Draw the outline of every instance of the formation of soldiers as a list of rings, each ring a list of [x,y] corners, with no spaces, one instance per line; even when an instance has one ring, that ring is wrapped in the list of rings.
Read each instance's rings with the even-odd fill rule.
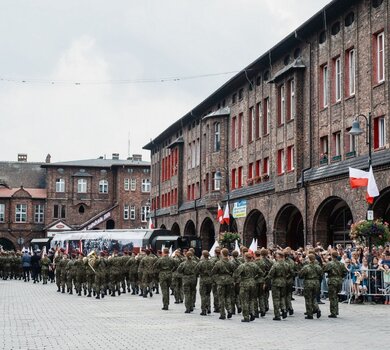
[[[186,313],[194,312],[197,286],[199,286],[201,309],[200,315],[205,316],[211,313],[213,303],[214,312],[219,313],[222,320],[231,318],[235,314],[242,313],[242,322],[249,322],[266,315],[269,310],[270,290],[272,295],[274,314],[273,320],[278,321],[294,313],[292,298],[294,279],[297,275],[304,280],[304,293],[306,309],[306,319],[313,319],[314,314],[318,319],[322,315],[315,298],[320,288],[320,281],[325,271],[329,280],[330,318],[336,318],[338,314],[338,294],[341,289],[342,281],[347,272],[344,264],[340,263],[337,251],[332,252],[332,261],[321,267],[315,257],[314,251],[308,251],[304,263],[297,265],[292,258],[290,248],[272,252],[263,248],[254,252],[242,247],[240,252],[217,248],[213,257],[205,250],[200,258],[196,257],[192,248],[187,251],[176,250],[171,257],[167,248],[154,254],[150,249],[144,249],[140,253],[126,252],[120,254],[116,251],[111,255],[104,251],[99,254],[92,253],[85,257],[80,251],[69,257],[62,248],[51,259],[46,256],[41,259],[42,276],[47,276],[45,266],[53,266],[58,292],[81,295],[98,299],[108,296],[116,297],[126,292],[146,298],[159,293],[161,288],[163,310],[168,310],[171,294],[176,304],[184,303]],[[22,269],[19,261],[21,257],[16,254],[0,254],[0,271],[3,278],[21,278]]]

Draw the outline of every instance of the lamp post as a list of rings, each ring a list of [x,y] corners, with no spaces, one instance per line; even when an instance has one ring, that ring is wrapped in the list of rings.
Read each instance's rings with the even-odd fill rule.
[[[367,117],[363,114],[359,114],[355,119],[352,124],[351,131],[350,129],[349,134],[353,136],[358,136],[362,135],[364,131],[360,128],[359,118],[362,117],[366,120],[366,143],[368,146],[368,166],[370,171],[372,163],[372,123],[371,112],[369,112]],[[373,216],[371,204],[368,204],[367,215],[367,220],[371,220]],[[371,254],[371,235],[367,235],[368,239],[369,251]]]
[[[221,188],[221,182],[223,178],[222,174],[220,170],[217,170],[214,177],[215,184],[214,188],[220,190]],[[229,207],[230,194],[229,177],[227,173],[227,169],[225,168],[222,169],[225,171],[225,181],[227,197],[227,204]],[[231,221],[229,217],[229,220],[228,231],[231,232]],[[229,214],[230,212],[230,207],[229,209]]]

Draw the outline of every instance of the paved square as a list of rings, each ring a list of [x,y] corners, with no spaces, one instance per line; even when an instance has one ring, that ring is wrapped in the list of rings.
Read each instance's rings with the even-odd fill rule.
[[[170,304],[170,311],[161,311],[161,294],[146,299],[127,294],[116,297],[107,297],[101,300],[58,293],[54,284],[47,285],[26,283],[22,281],[0,281],[0,349],[29,349],[68,349],[72,350],[113,349],[240,349],[330,349],[364,349],[387,348],[390,322],[390,305],[340,305],[340,319],[327,319],[329,303],[322,305],[323,318],[311,320],[304,320],[304,301],[302,297],[296,297],[294,304],[295,314],[280,322],[272,321],[272,309],[265,318],[249,323],[240,323],[241,315],[235,316],[230,320],[220,321],[216,313],[206,317],[199,316],[199,295],[197,299],[197,307],[192,315],[184,314],[184,305]]]

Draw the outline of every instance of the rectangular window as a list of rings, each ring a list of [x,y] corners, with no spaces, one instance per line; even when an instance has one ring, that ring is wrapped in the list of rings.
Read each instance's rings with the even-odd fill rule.
[[[124,206],[123,213],[123,218],[124,220],[128,220],[129,218],[129,205],[125,204]]]
[[[339,132],[337,132],[333,134],[334,150],[334,156],[341,156],[341,133]]]
[[[124,189],[125,191],[129,191],[130,187],[130,182],[129,178],[125,178],[127,179],[124,179]]]
[[[293,79],[289,81],[288,86],[289,89],[288,94],[287,113],[287,119],[288,121],[294,119],[296,111],[295,94],[295,83],[294,79]]]
[[[99,193],[108,193],[108,181],[106,180],[100,180],[99,183]]]
[[[59,218],[65,218],[66,216],[66,211],[65,213],[66,208],[65,205],[54,205],[53,210],[53,217],[58,219]]]
[[[261,174],[261,160],[257,160],[255,166],[255,176],[260,176]]]
[[[0,204],[0,222],[5,222],[5,204]]]
[[[235,115],[232,119],[232,124],[231,137],[232,149],[235,149],[236,147],[236,129],[237,119]]]
[[[374,119],[374,149],[382,148],[386,146],[387,141],[386,140],[386,134],[385,119],[383,116]]]
[[[231,188],[232,190],[236,189],[236,169],[232,169],[231,174]]]
[[[218,191],[220,191],[221,187],[221,180],[219,180],[215,179],[215,177],[216,173],[214,172],[212,173],[213,181],[213,190]]]
[[[192,184],[191,187],[191,200],[194,200],[195,198],[195,184]]]
[[[86,193],[87,191],[87,180],[83,179],[79,179],[78,182],[77,192],[80,193]]]
[[[237,187],[240,188],[242,187],[243,179],[243,168],[242,166],[238,168],[238,182]]]
[[[243,99],[243,89],[241,88],[238,93],[238,97],[240,101],[241,100]]]
[[[243,144],[243,115],[244,114],[240,113],[238,119],[238,147],[241,147]]]
[[[59,192],[65,192],[65,180],[63,179],[56,179],[56,190],[57,194]]]
[[[197,138],[196,143],[196,166],[199,166],[200,164],[200,138]]]
[[[349,133],[350,129],[349,127],[344,134],[344,147],[345,151],[347,154],[347,156],[352,156],[351,152],[355,152],[356,150],[356,138],[354,135],[350,135]]]
[[[191,200],[191,185],[187,185],[187,199],[188,201]]]
[[[220,151],[221,143],[221,124],[218,122],[214,124],[214,152],[216,152]]]
[[[144,193],[146,193],[150,192],[151,186],[151,184],[150,179],[142,179],[142,190],[140,190]]]
[[[341,61],[340,57],[338,57],[333,60],[333,66],[334,74],[333,78],[334,82],[334,102],[339,102],[341,99]]]
[[[205,192],[208,193],[209,191],[209,173],[206,173],[206,178],[205,176],[204,184]]]
[[[291,171],[294,170],[294,146],[289,146],[287,149],[287,171]]]
[[[263,175],[269,175],[269,158],[267,157],[263,159]]]
[[[195,168],[196,164],[196,146],[195,139],[192,143],[192,147],[191,162],[191,167],[194,168]]]
[[[383,32],[376,34],[374,38],[374,56],[375,54],[374,61],[374,65],[375,79],[376,83],[380,83],[384,81],[385,79],[385,49],[384,32]]]
[[[351,49],[347,51],[346,56],[346,67],[345,71],[347,72],[346,75],[346,95],[348,96],[352,96],[355,94],[356,78],[356,53],[355,49]]]
[[[37,223],[43,223],[44,221],[44,205],[35,205],[34,210],[34,222]]]
[[[130,208],[130,220],[135,220],[136,218],[136,210],[134,205],[131,205]]]
[[[142,206],[141,209],[141,222],[147,222],[148,216],[150,211],[150,207],[148,206]]]
[[[130,183],[130,190],[132,191],[136,191],[136,180],[135,178],[131,178]]]
[[[263,110],[264,108],[263,117],[263,135],[267,135],[269,132],[270,114],[270,110],[269,97],[268,97],[264,99]]]
[[[18,204],[16,205],[15,216],[15,222],[20,223],[28,222],[27,221],[27,205],[25,204]]]
[[[281,85],[279,88],[279,92],[278,96],[279,100],[278,107],[278,126],[283,125],[285,122],[285,89],[284,85]]]
[[[235,92],[232,96],[232,104],[235,104],[237,99],[237,95]]]
[[[326,163],[328,159],[329,149],[328,136],[324,136],[320,138],[320,160]]]
[[[328,106],[328,83],[329,85],[328,76],[328,65],[326,64],[321,67],[321,85],[320,89],[321,95],[321,99],[322,107],[325,108]]]
[[[253,107],[250,107],[249,109],[248,122],[248,142],[252,142],[253,140],[254,135],[256,127],[255,122],[255,116],[253,112]]]
[[[256,104],[256,110],[255,133],[255,137],[257,140],[260,136],[260,132],[261,118],[261,102],[260,102]]]
[[[277,167],[278,175],[280,175],[284,174],[285,170],[285,162],[284,149],[280,149],[279,151],[278,149],[277,160]]]
[[[248,172],[247,177],[248,179],[252,179],[253,177],[253,163],[249,163],[248,168]]]

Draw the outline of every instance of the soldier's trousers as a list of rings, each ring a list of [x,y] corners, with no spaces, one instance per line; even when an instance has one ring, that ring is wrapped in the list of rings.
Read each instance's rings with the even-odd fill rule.
[[[103,293],[103,290],[105,286],[105,277],[104,275],[100,273],[96,273],[95,276],[95,290],[98,295],[101,293]]]
[[[314,286],[315,287],[305,285],[304,288],[303,292],[305,300],[305,304],[307,316],[313,316],[313,313],[317,311],[318,309],[318,305],[316,301],[316,296],[318,292],[318,288]]]
[[[120,291],[120,279],[121,275],[119,271],[115,270],[112,270],[110,274],[110,287],[109,287],[112,292],[117,291],[115,290]]]
[[[94,275],[88,274],[86,276],[86,284],[88,292],[89,293],[91,293],[93,288],[94,279]]]
[[[280,317],[280,310],[286,310],[285,300],[285,296],[286,290],[285,286],[282,287],[272,286],[272,296],[274,312],[275,317]]]
[[[67,274],[66,285],[67,285],[67,289],[70,291],[72,291],[73,287],[73,283],[75,282],[76,278],[76,274],[73,272],[71,272]]]
[[[231,311],[231,292],[232,286],[231,284],[227,284],[225,285],[217,285],[219,304],[220,315],[222,316],[226,316],[226,314],[225,309],[229,314]]]
[[[183,286],[182,277],[173,277],[172,282],[173,291],[174,291],[175,302],[182,302],[184,298],[183,291]]]
[[[236,282],[231,290],[231,310],[234,311],[235,311],[236,306],[237,308],[241,308],[240,293],[240,284]]]
[[[254,308],[255,312],[256,312],[260,311],[261,313],[265,313],[266,307],[266,292],[264,289],[265,284],[263,283],[257,283],[255,289],[255,294],[256,294],[254,298]]]
[[[287,310],[291,310],[293,309],[292,304],[292,297],[294,282],[293,280],[288,280],[286,286],[286,306]]]
[[[85,274],[83,273],[77,273],[76,276],[75,285],[76,291],[80,293],[85,280]]]
[[[330,313],[333,315],[338,315],[339,313],[338,293],[341,291],[342,283],[333,283],[335,282],[328,284],[328,295],[330,303]]]
[[[214,311],[219,310],[220,307],[218,291],[218,287],[216,283],[214,282],[212,286],[213,298]]]
[[[60,279],[60,285],[63,290],[65,289],[65,285],[67,280],[66,272],[64,271],[65,272],[61,272]]]
[[[168,307],[169,303],[169,298],[171,281],[171,277],[166,277],[168,278],[160,278],[160,285],[161,289],[163,306],[166,307]]]
[[[133,290],[134,292],[137,289],[138,285],[138,273],[136,272],[134,273],[129,273],[129,279],[131,287]]]
[[[202,277],[200,280],[200,287],[201,307],[202,312],[206,312],[209,310],[211,310],[211,303],[210,296],[212,288],[212,282],[206,281],[202,281]]]
[[[61,272],[57,267],[55,271],[55,276],[56,284],[59,290],[61,287]]]
[[[249,320],[249,315],[254,313],[254,299],[256,295],[255,291],[257,287],[253,286],[241,286],[240,289],[240,297],[242,309],[242,313],[243,317],[245,320]]]
[[[153,274],[145,272],[143,272],[142,277],[142,283],[141,285],[143,289],[146,289],[151,290],[152,286],[153,276]]]
[[[196,285],[196,278],[192,280],[183,281],[184,301],[186,309],[187,310],[189,311],[193,309],[194,301],[195,303]]]
[[[48,276],[48,269],[44,268],[42,268],[41,271],[41,273],[44,285],[45,284],[47,284]]]
[[[28,280],[29,282],[30,278],[30,267],[23,267],[23,276],[24,280]]]

